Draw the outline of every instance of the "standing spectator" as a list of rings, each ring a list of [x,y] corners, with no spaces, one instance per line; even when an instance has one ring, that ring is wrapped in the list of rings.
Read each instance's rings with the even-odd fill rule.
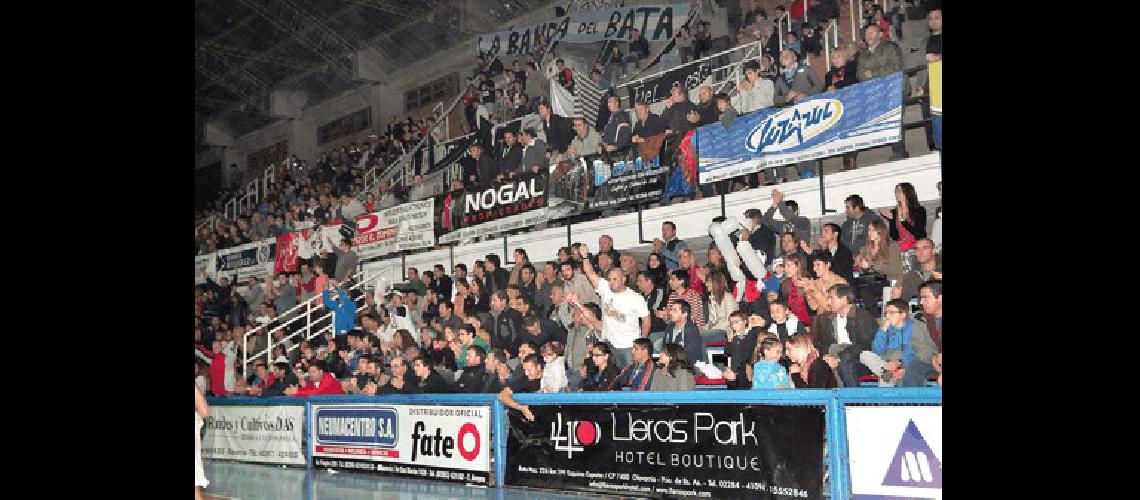
[[[607,153],[614,153],[621,155],[628,151],[631,144],[631,126],[628,112],[620,108],[620,100],[617,96],[611,95],[607,97],[607,105],[610,115],[603,131],[602,138],[603,150]]]
[[[357,305],[349,296],[344,288],[336,288],[337,295],[334,299],[326,288],[322,293],[322,303],[333,312],[335,336],[340,337],[345,335],[354,328]],[[338,282],[334,281],[331,283],[335,288]]]
[[[563,282],[564,292],[568,298],[572,296],[576,298],[575,302],[584,304],[591,303],[599,303],[600,299],[595,289],[591,284],[590,280],[579,271],[579,264],[571,261],[560,264],[561,275]]]
[[[886,280],[895,281],[903,278],[903,270],[897,243],[891,240],[885,224],[880,220],[876,219],[869,224],[867,234],[867,241],[860,251],[856,263],[863,273],[879,272]],[[917,284],[914,289],[917,291]]]
[[[574,93],[575,84],[573,74],[570,68],[566,67],[563,59],[559,58],[555,62],[557,68],[556,75],[557,82],[570,93]]]
[[[603,311],[603,337],[613,348],[615,357],[619,364],[623,364],[628,360],[635,338],[648,337],[650,324],[649,313],[644,298],[626,286],[624,273],[618,268],[611,269],[605,279],[598,276],[589,260],[588,247],[584,242],[579,247],[584,273],[599,296],[599,303]]]
[[[549,103],[543,101],[538,108],[538,113],[541,119],[543,130],[551,151],[560,154],[566,152],[573,136],[573,132],[570,124],[566,118],[553,113]],[[529,164],[524,167],[531,167]]]
[[[846,218],[841,227],[842,241],[854,255],[859,255],[868,238],[868,228],[872,222],[881,219],[866,207],[860,195],[852,194],[844,200]]]
[[[902,255],[902,262],[904,269],[909,270],[913,268],[915,263],[915,246],[918,239],[926,238],[926,214],[925,209],[919,202],[913,185],[908,182],[904,182],[896,185],[894,192],[897,203],[896,207],[890,210],[880,209],[879,213],[886,221],[890,230],[891,239],[898,242],[899,248]]]
[[[774,105],[775,88],[773,82],[760,77],[761,65],[755,61],[749,61],[744,64],[745,79],[737,84],[738,93],[733,102],[733,106],[739,113],[744,114]]]
[[[488,293],[493,294],[499,291],[505,291],[509,281],[509,275],[508,271],[502,268],[500,262],[500,257],[495,254],[488,254],[485,256],[484,267],[487,277],[486,284]]]
[[[832,257],[830,269],[842,278],[849,283],[853,278],[852,272],[854,267],[854,259],[852,251],[840,241],[842,233],[841,227],[833,223],[825,223],[821,229],[820,236],[820,245],[821,251],[827,252]]]
[[[658,364],[653,381],[650,387],[650,391],[687,391],[692,390],[695,384],[695,378],[691,363],[686,357],[685,350],[678,344],[665,344],[658,358]]]
[[[797,203],[793,200],[784,201],[784,194],[777,189],[772,190],[772,204],[764,214],[763,221],[772,231],[778,234],[793,232],[796,238],[805,246],[810,238],[810,220],[806,217],[800,216]],[[775,213],[778,209],[783,221],[775,220]]]
[[[647,391],[652,385],[656,366],[652,358],[653,349],[652,342],[645,338],[639,338],[633,342],[631,352],[632,360],[619,374],[613,381],[610,387],[611,390],[620,390],[624,388],[634,391]]]
[[[520,136],[522,146],[521,165],[514,173],[517,173],[539,169],[547,168],[548,162],[546,156],[547,144],[543,141],[536,138],[537,134],[536,130],[532,127],[527,127]]]
[[[658,254],[665,259],[666,266],[668,270],[673,270],[677,268],[678,264],[678,254],[680,251],[688,248],[687,243],[676,236],[676,225],[671,221],[666,221],[662,223],[662,238],[654,238],[653,247],[653,253]]]
[[[798,102],[809,96],[816,94],[822,91],[824,87],[815,71],[800,65],[795,53],[790,50],[785,50],[780,53],[779,59],[782,69],[775,81],[774,87],[775,93],[774,104],[781,105],[789,101]],[[801,178],[810,178],[816,175],[814,167],[818,160],[797,163],[797,169]],[[784,166],[769,169],[775,177],[776,169],[779,169],[779,178],[785,178]]]
[[[504,350],[512,357],[518,357],[518,345],[525,338],[523,319],[518,311],[507,307],[508,297],[504,290],[499,290],[490,295],[491,331],[491,345],[493,349]]]
[[[699,119],[698,109],[693,103],[688,100],[687,93],[684,88],[677,82],[670,90],[670,95],[666,102],[666,109],[662,111],[661,118],[667,125],[666,133],[672,133],[683,134],[695,128],[695,124]],[[689,119],[690,115],[697,115],[692,122]]]
[[[574,123],[575,135],[571,141],[566,152],[569,157],[575,160],[580,156],[593,155],[601,152],[601,137],[598,132],[589,127],[585,119],[581,118],[575,118]]]
[[[845,50],[836,49],[830,53],[832,67],[825,76],[824,83],[826,91],[832,91],[844,88],[858,83],[857,74],[857,67],[855,61],[851,59]],[[842,154],[843,162],[843,170],[851,170],[856,168],[857,151]]]
[[[237,345],[236,341],[220,340],[214,340],[212,344],[212,350],[208,349],[201,345],[197,346],[196,355],[204,361],[209,361],[209,370],[210,392],[216,397],[226,397],[237,390],[237,378],[235,362],[236,361]]]
[[[665,300],[666,296],[666,292],[658,286],[651,274],[645,272],[637,273],[636,282],[639,290],[647,304],[647,308],[650,312],[651,321],[650,330],[651,334],[658,333],[664,334],[666,330],[666,324],[663,317],[657,313],[663,310],[669,305]]]
[[[883,30],[877,25],[872,24],[864,28],[867,47],[860,52],[857,59],[857,76],[860,82],[889,75],[903,70],[903,61],[901,48],[896,44],[888,40],[883,40]],[[909,157],[905,147],[905,141],[901,139],[892,145],[891,161]],[[908,95],[906,79],[904,78],[903,90],[904,98]]]
[[[689,288],[701,295],[705,294],[705,287],[703,282],[700,277],[702,267],[697,265],[695,257],[692,251],[688,247],[678,251],[678,266],[677,270],[685,271],[689,276]]]
[[[476,143],[469,146],[469,156],[460,161],[463,163],[463,178],[468,183],[473,184],[491,183],[499,174],[502,163],[498,164],[488,155],[483,154],[483,149],[480,144]]]
[[[358,262],[358,257],[356,253],[351,250],[352,244],[351,239],[343,238],[340,243],[339,247],[333,247],[333,243],[331,239],[327,240],[330,247],[332,247],[336,255],[336,263],[334,277],[337,281],[345,286],[349,285],[350,280],[355,273]]]
[[[941,385],[942,359],[942,301],[941,292],[942,284],[941,280],[932,280],[922,284],[920,291],[920,301],[924,314],[921,322],[925,328],[927,335],[923,335],[917,329],[912,337],[912,344],[915,350],[915,356],[906,367],[902,385],[906,387],[919,387],[924,385],[926,379],[938,372]]]
[[[729,362],[723,371],[724,378],[728,383],[730,389],[746,389],[750,388],[745,377],[747,366],[751,364],[760,329],[751,328],[747,327],[748,313],[743,310],[736,310],[729,317],[729,329],[727,333],[727,341],[725,347],[725,353],[728,357]]]
[[[415,174],[413,177],[413,184],[408,193],[408,201],[411,202],[417,201],[428,198],[433,195],[432,190],[423,183],[423,177],[419,174]]]
[[[818,315],[811,329],[817,351],[829,353],[825,358],[831,363],[836,363],[838,373],[844,387],[857,387],[861,372],[869,375],[869,371],[859,361],[860,353],[870,350],[877,326],[874,317],[868,312],[853,305],[854,293],[850,285],[834,285],[829,291],[830,309],[833,313]]]
[[[516,135],[513,131],[507,130],[503,134],[503,139],[500,152],[497,156],[498,160],[498,173],[505,174],[519,170],[522,159],[523,147],[517,141]]]
[[[522,248],[516,248],[512,254],[514,265],[508,274],[508,279],[507,283],[510,285],[520,285],[520,277],[523,266],[530,264],[526,250]]]
[[[622,61],[622,79],[628,79],[630,72],[628,68],[628,63],[632,62],[637,70],[641,70],[641,61],[650,56],[648,42],[640,36],[640,31],[634,28],[631,32],[631,38],[628,46],[627,53],[628,53]]]

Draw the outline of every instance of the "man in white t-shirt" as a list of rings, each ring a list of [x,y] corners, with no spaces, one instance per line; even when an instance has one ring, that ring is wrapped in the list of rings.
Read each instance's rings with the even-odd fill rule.
[[[582,258],[583,269],[586,276],[599,295],[603,316],[603,337],[611,344],[617,365],[623,367],[629,363],[632,355],[633,340],[640,337],[648,338],[650,329],[650,320],[648,308],[645,300],[640,294],[626,286],[624,273],[617,267],[610,269],[607,275],[608,279],[600,278],[594,270],[590,260],[587,244],[581,244],[579,251]]]

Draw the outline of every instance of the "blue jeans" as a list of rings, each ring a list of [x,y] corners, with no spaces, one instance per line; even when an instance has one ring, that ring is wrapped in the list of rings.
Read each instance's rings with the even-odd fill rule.
[[[923,361],[915,357],[907,364],[901,386],[906,387],[925,387],[928,378],[934,376],[938,373],[934,368],[932,364]]]

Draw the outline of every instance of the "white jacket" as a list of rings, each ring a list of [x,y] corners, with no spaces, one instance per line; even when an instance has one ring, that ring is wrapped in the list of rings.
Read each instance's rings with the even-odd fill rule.
[[[775,95],[775,87],[773,81],[763,78],[759,78],[755,83],[751,89],[745,92],[741,92],[730,100],[733,106],[740,114],[744,114],[757,110],[773,106]]]

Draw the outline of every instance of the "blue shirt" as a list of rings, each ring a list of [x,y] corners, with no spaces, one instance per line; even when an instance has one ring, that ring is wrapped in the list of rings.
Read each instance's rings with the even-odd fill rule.
[[[753,366],[753,389],[769,389],[780,388],[779,385],[783,388],[791,388],[790,382],[787,371],[776,361],[758,360]]]
[[[908,318],[902,327],[889,326],[886,330],[878,329],[872,343],[872,352],[881,356],[885,350],[898,350],[903,352],[900,360],[903,366],[906,366],[915,355],[915,351],[912,344],[912,338],[915,322],[913,318]]]

